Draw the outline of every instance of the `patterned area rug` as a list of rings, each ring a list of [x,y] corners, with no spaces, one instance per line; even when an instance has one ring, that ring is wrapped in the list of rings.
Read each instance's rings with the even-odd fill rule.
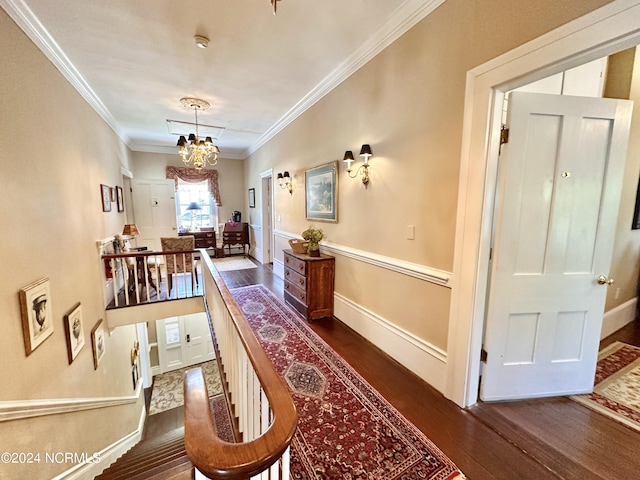
[[[407,420],[345,362],[294,313],[262,285],[232,289],[233,294],[258,338],[278,370],[290,387],[299,417],[298,428],[291,445],[291,479],[401,479],[460,480],[465,478],[453,463],[421,432]]]
[[[155,376],[153,385],[152,396],[150,404],[149,415],[151,415],[183,405],[184,401],[183,393],[184,385],[184,373],[191,368],[202,367],[210,398],[223,392],[217,361],[213,360],[208,362],[161,374]]]
[[[593,393],[589,394],[572,396],[572,399],[611,418],[640,431],[640,348],[622,343],[616,342],[600,352],[596,372],[595,384]]]
[[[256,264],[254,264],[250,259],[244,258],[225,257],[221,258],[212,259],[215,266],[217,270],[221,272],[224,271],[240,270],[245,269],[257,268]]]

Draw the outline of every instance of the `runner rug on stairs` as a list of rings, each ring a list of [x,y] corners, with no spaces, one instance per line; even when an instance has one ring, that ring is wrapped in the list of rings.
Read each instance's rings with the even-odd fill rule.
[[[597,365],[594,391],[590,394],[571,396],[572,399],[617,421],[640,431],[640,348],[619,342],[615,342],[600,352]]]
[[[257,337],[291,390],[299,418],[297,431],[291,444],[291,477],[295,479],[332,478],[376,478],[388,480],[398,479],[461,480],[465,478],[453,463],[420,431],[406,419],[319,337],[291,310],[261,284],[231,290]]]

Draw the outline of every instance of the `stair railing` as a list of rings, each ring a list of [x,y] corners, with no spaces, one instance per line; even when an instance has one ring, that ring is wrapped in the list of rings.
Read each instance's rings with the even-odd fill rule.
[[[208,256],[204,255],[203,268],[204,297],[222,367],[223,382],[227,382],[232,406],[242,438],[241,443],[229,443],[220,439],[215,430],[205,382],[200,368],[190,369],[185,376],[185,444],[188,455],[197,470],[211,479],[245,479],[250,478],[289,479],[289,448],[297,423],[297,416],[292,397],[285,383],[255,336],[243,314]]]
[[[202,290],[195,281],[197,273],[195,261],[188,262],[186,258],[200,252],[196,251],[173,251],[169,252],[137,251],[136,252],[103,254],[101,257],[104,263],[105,278],[111,279],[113,302],[108,308],[128,306],[196,296],[202,295]],[[171,290],[166,265],[174,265],[174,277]],[[189,263],[192,268],[186,268]]]

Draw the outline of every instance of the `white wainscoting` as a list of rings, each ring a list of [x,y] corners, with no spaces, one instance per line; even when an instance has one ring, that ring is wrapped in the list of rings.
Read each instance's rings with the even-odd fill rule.
[[[447,357],[446,352],[428,343],[359,305],[336,293],[334,297],[334,315],[351,328],[367,339],[439,391],[444,391],[446,380],[446,365]]]
[[[604,314],[602,328],[600,338],[601,340],[628,324],[636,319],[636,310],[638,298],[636,297],[608,311]]]
[[[373,312],[343,296],[334,292],[334,316],[340,320],[438,390],[443,392],[446,384],[446,369],[447,356],[446,352],[417,337]],[[422,280],[451,289],[452,273],[441,270],[332,243],[323,242],[320,249],[325,253],[340,255]],[[278,276],[284,279],[284,266],[278,255],[274,258],[273,271]],[[293,235],[280,231],[274,231],[275,235],[284,239],[299,238],[299,235]]]

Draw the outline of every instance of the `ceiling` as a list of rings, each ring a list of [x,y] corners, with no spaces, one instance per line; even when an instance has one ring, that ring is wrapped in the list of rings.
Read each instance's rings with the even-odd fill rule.
[[[187,96],[204,99],[212,106],[198,114],[198,123],[222,128],[217,143],[224,158],[244,159],[366,62],[441,4],[440,0],[278,0],[276,16],[269,0],[92,0],[0,0],[0,5],[28,35],[133,151],[174,153],[178,136],[169,132],[167,120],[194,123],[194,111],[180,104],[180,98]],[[210,39],[208,49],[197,48],[194,35],[203,35]]]

